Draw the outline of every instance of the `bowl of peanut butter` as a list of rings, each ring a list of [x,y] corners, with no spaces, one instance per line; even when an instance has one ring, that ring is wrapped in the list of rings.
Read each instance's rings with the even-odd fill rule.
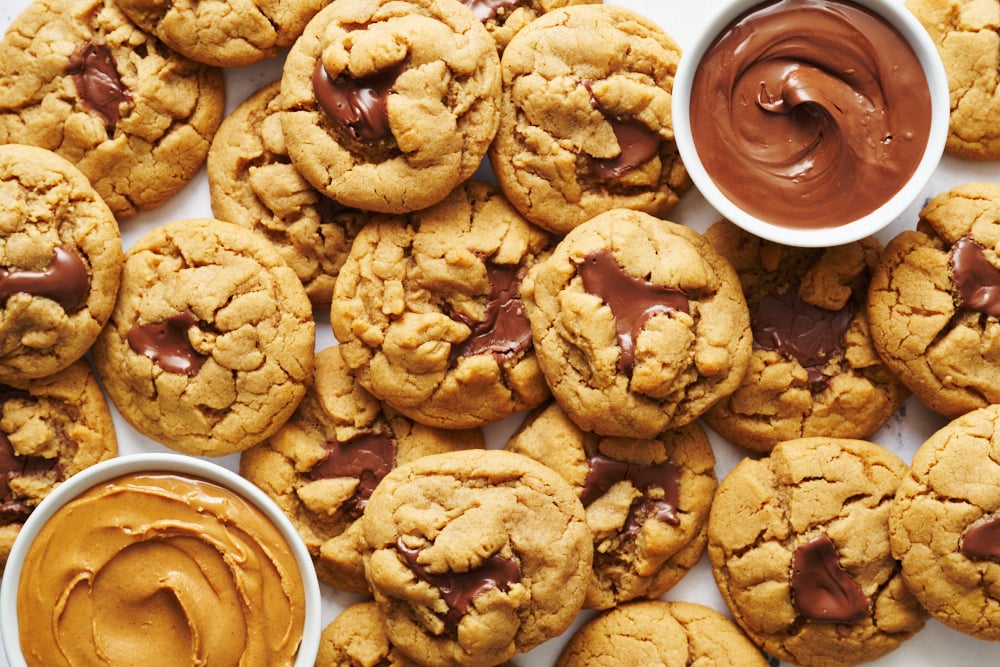
[[[876,233],[897,219],[921,194],[941,160],[948,129],[949,88],[940,56],[925,30],[900,1],[888,0],[734,0],[694,39],[681,58],[673,89],[672,113],[678,149],[696,187],[720,214],[757,236],[788,245],[820,248],[847,243]]]
[[[216,463],[184,455],[151,453],[123,456],[94,466],[66,480],[33,511],[14,543],[0,589],[0,625],[6,657],[11,666],[108,664],[153,666],[187,664],[313,666],[319,645],[321,606],[319,585],[308,551],[284,513],[254,485]]]

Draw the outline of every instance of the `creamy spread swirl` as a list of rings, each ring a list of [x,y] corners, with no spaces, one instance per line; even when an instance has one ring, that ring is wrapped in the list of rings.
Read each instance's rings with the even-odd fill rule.
[[[294,557],[277,528],[258,509],[238,495],[213,483],[175,473],[130,474],[96,486],[58,510],[42,529],[25,556],[17,600],[20,640],[27,665],[265,665],[292,665],[304,626],[304,590]]]
[[[823,0],[781,0],[758,5],[729,25],[707,51],[696,70],[690,103],[691,125],[695,146],[708,174],[731,201],[762,220],[791,228],[821,228],[844,224],[872,212],[899,191],[918,166],[927,142],[931,118],[930,89],[918,58],[900,33],[882,18],[854,3]]]

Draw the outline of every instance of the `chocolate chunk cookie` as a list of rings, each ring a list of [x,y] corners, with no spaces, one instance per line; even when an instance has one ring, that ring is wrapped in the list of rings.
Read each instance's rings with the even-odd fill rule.
[[[900,484],[890,515],[891,546],[894,554],[901,562],[904,582],[933,617],[957,631],[985,640],[1000,641],[1000,592],[996,589],[1000,564],[1000,442],[997,435],[1000,424],[1000,406],[992,405],[968,413],[950,422],[928,438],[913,456],[909,473]]]
[[[308,21],[331,0],[248,0],[240,2],[225,0],[200,0],[193,2],[182,0],[115,0],[122,11],[144,30],[153,35],[174,50],[193,60],[219,67],[239,67],[253,64],[277,55],[280,49],[290,46],[302,32]]]
[[[363,516],[366,574],[385,621],[385,630],[391,642],[408,657],[430,666],[459,665],[493,666],[564,632],[576,617],[584,598],[591,564],[592,544],[582,505],[567,482],[550,469],[525,456],[499,450],[467,450],[423,457],[391,471],[373,492]]]
[[[178,220],[152,230],[136,242],[126,254],[117,305],[93,349],[94,362],[108,393],[124,417],[142,434],[184,453],[215,456],[242,451],[274,434],[293,413],[304,394],[312,372],[315,325],[309,300],[299,280],[266,239],[235,224],[207,218]]]
[[[524,220],[492,185],[472,180],[455,189],[440,205],[404,216],[387,216],[373,220],[358,234],[337,280],[330,319],[342,353],[363,387],[400,412],[421,423],[444,428],[469,428],[500,420],[512,414],[541,404],[550,395],[533,351],[531,330],[517,289],[525,272],[550,249],[550,235]]]
[[[88,364],[81,359],[60,371],[43,378],[0,385],[0,574],[21,527],[34,508],[62,481],[94,464],[117,455],[117,441],[111,415],[99,385]]]
[[[704,416],[707,424],[734,444],[757,453],[767,453],[778,441],[810,436],[865,438],[873,435],[895,412],[910,393],[876,353],[869,332],[866,303],[871,272],[877,264],[882,247],[874,237],[831,248],[795,248],[761,240],[724,219],[710,227],[704,235],[736,267],[750,311],[754,345],[750,366],[736,391],[715,404]]]
[[[456,0],[381,0],[362,3],[348,0],[333,2],[313,18],[288,55],[283,69],[280,119],[290,157],[305,178],[319,190],[343,205],[382,212],[401,213],[428,207],[444,199],[453,188],[471,176],[481,162],[497,129],[500,92],[499,60],[495,43],[481,22]]]
[[[368,213],[342,206],[317,191],[301,176],[288,157],[278,115],[279,81],[260,89],[239,105],[223,122],[214,138],[207,159],[207,170],[212,210],[216,217],[251,228],[265,235],[275,244],[286,263],[295,270],[315,307],[329,307],[337,274],[346,258],[356,231],[368,221]]]
[[[116,218],[85,177],[75,166],[53,152],[32,146],[9,144],[0,146],[0,324],[0,384],[47,376],[66,367],[85,354],[110,316],[118,290],[123,252]]]
[[[594,617],[576,631],[559,655],[555,667],[585,667],[601,664],[653,667],[686,667],[690,665],[729,665],[743,667],[767,667],[768,661],[734,623],[722,614],[704,605],[677,601],[649,600],[625,604]]]
[[[0,142],[36,145],[57,152],[80,169],[119,219],[164,202],[191,180],[205,160],[212,137],[223,117],[225,92],[222,71],[189,60],[172,51],[134,25],[112,0],[37,0],[13,20],[0,46]]]
[[[1000,401],[1000,364],[996,352],[1000,312],[997,287],[1000,283],[1000,184],[974,183],[958,186],[933,198],[922,210],[916,230],[903,231],[889,241],[873,276],[868,297],[868,314],[873,344],[887,365],[924,404],[949,418]]]
[[[655,598],[670,589],[700,560],[706,544],[708,515],[716,485],[714,470],[715,460],[708,438],[697,423],[664,432],[654,439],[602,437],[580,430],[555,403],[532,413],[507,444],[505,449],[531,457],[556,471],[574,488],[586,508],[587,521],[593,536],[593,568],[584,605],[603,610],[639,597]]]
[[[710,514],[708,554],[714,576],[722,596],[738,624],[765,652],[798,665],[832,667],[867,662],[889,653],[923,627],[926,613],[904,584],[898,563],[889,546],[889,514],[897,488],[906,472],[906,464],[885,448],[868,441],[817,437],[785,441],[776,445],[768,457],[742,460],[720,483]]]
[[[748,310],[734,269],[698,232],[635,210],[617,209],[600,214],[572,230],[559,242],[551,256],[535,265],[522,283],[522,294],[531,326],[539,363],[557,402],[581,429],[605,435],[653,439],[664,430],[688,424],[737,387],[750,361],[751,341]]]
[[[657,24],[627,8],[609,5],[581,5],[552,10],[518,33],[504,51],[502,60],[503,94],[499,131],[488,155],[498,181],[510,201],[532,222],[562,234],[596,214],[614,208],[629,208],[665,216],[692,185],[674,144],[671,111],[672,86],[681,49]]]
[[[315,355],[313,381],[295,413],[273,437],[241,454],[239,472],[266,492],[291,519],[311,552],[320,581],[339,589],[360,594],[369,593],[363,570],[360,517],[374,488],[392,468],[428,454],[485,446],[480,430],[444,430],[423,426],[384,406],[354,381],[336,346]]]

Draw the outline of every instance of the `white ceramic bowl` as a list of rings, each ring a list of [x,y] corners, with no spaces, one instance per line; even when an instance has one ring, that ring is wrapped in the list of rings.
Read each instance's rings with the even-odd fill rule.
[[[40,503],[25,522],[11,550],[0,587],[0,628],[6,657],[10,667],[25,667],[25,661],[20,648],[18,619],[16,614],[18,586],[25,554],[42,526],[64,505],[92,487],[124,475],[147,472],[163,472],[201,478],[220,485],[250,501],[272,521],[292,550],[301,575],[305,596],[305,613],[302,639],[296,656],[295,667],[310,667],[314,665],[322,630],[320,589],[312,560],[306,547],[289,519],[268,496],[249,481],[216,463],[182,454],[160,453],[144,453],[122,456],[99,463],[76,474],[65,481]]]
[[[948,82],[939,54],[926,31],[900,0],[854,0],[855,4],[865,7],[888,21],[908,42],[920,61],[928,83],[932,107],[930,133],[922,158],[909,180],[887,201],[867,215],[834,227],[812,228],[795,228],[776,224],[748,213],[730,199],[717,187],[700,160],[692,134],[689,109],[695,72],[703,56],[724,30],[737,18],[755,7],[765,4],[765,0],[734,0],[704,25],[704,30],[695,36],[682,55],[674,81],[672,105],[673,124],[679,153],[695,185],[705,198],[722,216],[759,237],[786,245],[806,247],[827,247],[851,242],[877,233],[898,218],[919,196],[940,162],[948,132],[950,106]]]

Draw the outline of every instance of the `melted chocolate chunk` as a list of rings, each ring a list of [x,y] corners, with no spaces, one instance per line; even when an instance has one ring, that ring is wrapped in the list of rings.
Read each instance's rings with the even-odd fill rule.
[[[519,290],[521,273],[518,269],[496,264],[487,260],[486,265],[490,288],[490,293],[486,306],[485,319],[481,322],[464,322],[472,328],[470,336],[460,344],[452,348],[451,359],[453,366],[460,357],[489,353],[493,354],[500,363],[533,346],[530,324],[525,313]]]
[[[643,164],[658,154],[661,143],[659,135],[651,130],[644,124],[635,119],[612,116],[600,104],[594,96],[589,81],[584,81],[583,84],[591,96],[591,106],[602,113],[611,125],[620,149],[619,155],[613,158],[591,160],[591,169],[599,178],[612,179],[617,178]]]
[[[388,138],[390,134],[387,110],[387,99],[397,78],[406,69],[403,63],[360,78],[354,78],[344,73],[332,80],[321,62],[318,58],[312,76],[312,82],[317,101],[332,120],[345,129],[356,140],[367,143],[373,143]]]
[[[617,338],[621,350],[617,364],[618,370],[630,372],[634,364],[635,341],[648,319],[657,314],[677,311],[690,313],[689,302],[684,292],[677,288],[665,287],[628,275],[615,260],[612,251],[604,249],[591,253],[585,257],[578,270],[586,291],[602,299],[610,308],[616,320]]]
[[[0,522],[6,523],[15,522],[23,522],[30,514],[33,508],[14,496],[10,483],[19,476],[55,472],[56,481],[64,480],[64,472],[57,457],[52,459],[38,456],[20,456],[16,454],[6,434],[0,431]],[[10,400],[18,399],[29,401],[35,400],[29,392],[5,385],[0,385],[0,406]]]
[[[976,522],[967,528],[962,537],[960,549],[963,554],[974,560],[990,560],[1000,562],[1000,516],[992,516]]]
[[[521,4],[520,0],[461,0],[462,3],[471,10],[478,20],[484,22],[499,14],[502,15],[508,14],[514,8]]]
[[[326,456],[315,465],[308,473],[309,478],[313,480],[332,478],[356,478],[359,482],[357,489],[346,505],[349,513],[354,519],[360,517],[373,490],[392,468],[395,460],[395,446],[393,441],[386,433],[363,433],[345,442],[330,441],[325,444]]]
[[[198,319],[189,309],[160,322],[145,324],[134,323],[127,336],[128,342],[132,350],[151,359],[163,370],[170,373],[196,375],[207,357],[194,349],[190,343],[187,333],[188,329],[198,324]]]
[[[11,271],[0,268],[0,300],[5,300],[14,294],[23,293],[50,299],[58,303],[68,313],[76,312],[86,304],[89,293],[89,278],[86,266],[76,252],[62,247],[55,247],[53,253],[53,258],[44,271]]]
[[[431,573],[417,561],[421,549],[410,549],[398,538],[397,548],[403,556],[408,566],[418,578],[437,588],[449,609],[446,619],[449,624],[456,627],[467,612],[474,598],[490,589],[498,589],[504,592],[509,591],[510,584],[521,582],[520,568],[516,561],[495,555],[488,557],[480,567],[464,572]]]
[[[833,311],[810,304],[798,297],[797,285],[792,284],[782,292],[772,292],[762,298],[753,315],[751,322],[755,345],[759,348],[775,351],[799,362],[808,373],[811,391],[822,391],[827,385],[829,378],[823,371],[830,358],[844,350],[844,336],[855,313],[855,304],[851,301],[842,309]]]
[[[985,255],[984,248],[970,236],[963,236],[953,246],[950,253],[949,262],[958,305],[963,308],[993,316],[1000,316],[1000,270],[993,266]]]
[[[870,603],[860,586],[843,568],[840,564],[836,546],[827,535],[822,534],[799,546],[794,553],[791,583],[794,607],[810,621],[854,624],[868,615]]]
[[[132,100],[131,94],[122,82],[112,55],[106,44],[98,44],[89,41],[79,46],[71,55],[65,70],[73,79],[78,94],[85,105],[102,117],[109,136],[113,134],[115,127],[120,119],[121,105]]]
[[[668,461],[650,465],[635,464],[596,455],[588,459],[588,471],[581,494],[581,501],[586,507],[603,495],[614,485],[627,480],[644,495],[632,502],[623,531],[627,536],[637,534],[646,520],[652,519],[673,525],[680,524],[676,512],[679,502],[679,471],[673,463]],[[654,488],[661,489],[664,495],[660,498],[651,496],[649,492]]]

